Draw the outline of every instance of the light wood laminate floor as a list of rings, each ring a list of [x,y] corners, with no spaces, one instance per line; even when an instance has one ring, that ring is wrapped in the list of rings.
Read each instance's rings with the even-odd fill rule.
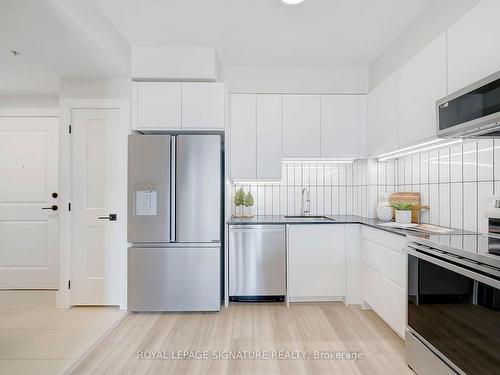
[[[174,314],[133,313],[128,315],[121,323],[76,369],[75,374],[275,374],[414,374],[404,362],[404,342],[379,318],[372,311],[362,311],[360,307],[347,307],[341,302],[291,304],[289,308],[282,304],[233,304],[219,313],[196,313]],[[288,351],[305,351],[307,356],[314,356],[314,351],[361,352],[365,357],[359,360],[293,359],[284,360],[270,359],[253,360],[249,359],[232,360],[216,359],[213,352],[229,351],[236,353],[260,351],[261,355],[272,356],[273,351]],[[171,354],[185,350],[199,354],[207,350],[209,359],[172,359]],[[158,359],[139,359],[139,350],[146,356],[154,352]]]

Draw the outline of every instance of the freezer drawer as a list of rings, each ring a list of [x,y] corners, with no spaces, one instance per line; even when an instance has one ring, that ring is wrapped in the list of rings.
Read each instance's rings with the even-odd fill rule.
[[[163,248],[128,248],[128,311],[219,311],[221,302],[220,293],[220,247],[167,247]]]
[[[229,233],[229,297],[244,297],[285,296],[286,290],[285,229],[284,225],[262,225],[258,226],[243,225],[239,226],[230,226]]]

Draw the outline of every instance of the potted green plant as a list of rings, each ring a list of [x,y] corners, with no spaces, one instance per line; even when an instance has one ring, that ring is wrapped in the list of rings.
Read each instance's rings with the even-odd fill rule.
[[[248,213],[247,217],[251,217],[254,215],[251,215],[251,208],[254,204],[254,199],[251,193],[249,191],[245,196],[244,200],[244,204],[248,209]]]
[[[236,191],[236,192],[234,196],[234,202],[236,209],[236,215],[234,216],[244,216],[243,213],[243,207],[245,204],[245,193],[242,187]],[[238,211],[239,208],[239,213]]]
[[[410,224],[411,223],[412,213],[412,209],[414,206],[411,202],[401,201],[397,202],[393,202],[389,205],[395,210],[395,221],[398,223],[406,224]]]

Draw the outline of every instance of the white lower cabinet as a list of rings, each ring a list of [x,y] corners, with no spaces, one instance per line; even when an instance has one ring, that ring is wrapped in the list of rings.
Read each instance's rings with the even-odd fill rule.
[[[345,282],[345,224],[304,224],[302,225],[288,225],[288,298],[289,302],[340,300],[344,298],[346,289]]]
[[[405,331],[405,315],[406,307],[405,296],[406,274],[406,255],[402,249],[406,242],[405,237],[385,232],[380,230],[367,227],[363,227],[362,234],[362,300],[367,304],[392,328],[403,338]]]

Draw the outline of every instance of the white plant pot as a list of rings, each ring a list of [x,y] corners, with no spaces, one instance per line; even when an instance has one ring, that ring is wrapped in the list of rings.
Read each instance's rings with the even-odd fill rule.
[[[409,224],[411,223],[412,211],[410,210],[395,210],[395,221],[398,223],[405,224]]]
[[[393,218],[393,209],[394,208],[390,207],[389,202],[379,202],[377,206],[377,218],[382,221],[391,221]]]

